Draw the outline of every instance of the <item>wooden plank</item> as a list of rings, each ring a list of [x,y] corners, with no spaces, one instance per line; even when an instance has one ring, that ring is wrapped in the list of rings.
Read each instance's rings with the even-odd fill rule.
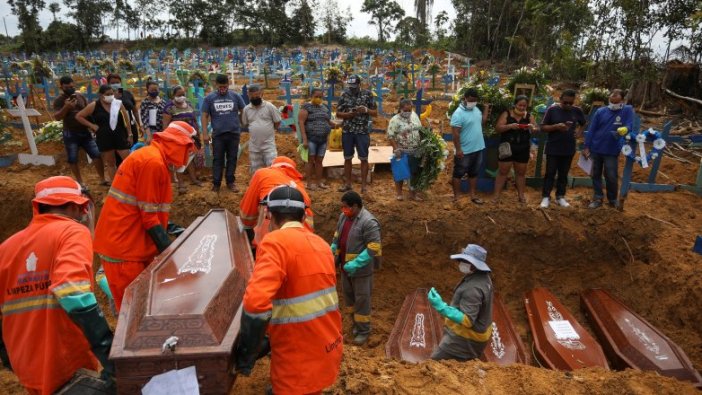
[[[19,109],[5,109],[5,110],[11,117],[16,118],[20,118],[22,114],[21,113],[22,110],[18,108]],[[26,115],[29,117],[37,117],[42,116],[40,112],[33,108],[26,108]]]
[[[369,149],[369,156],[368,161],[369,165],[376,164],[390,164],[390,159],[393,155],[393,150],[392,146],[371,146]],[[343,151],[327,151],[323,160],[323,167],[328,167],[343,166],[344,162]],[[353,166],[361,163],[355,155],[352,161]]]

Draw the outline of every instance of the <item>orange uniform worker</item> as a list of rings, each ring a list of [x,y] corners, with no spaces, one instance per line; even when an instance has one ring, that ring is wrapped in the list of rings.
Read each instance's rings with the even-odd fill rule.
[[[274,394],[278,395],[316,393],[333,384],[338,376],[343,350],[341,318],[338,308],[334,259],[329,247],[323,239],[304,228],[302,224],[306,207],[301,191],[289,186],[282,186],[272,190],[266,200],[274,230],[265,236],[258,248],[254,271],[245,291],[237,357],[237,370],[244,375],[249,375],[259,354],[264,335],[267,328],[270,341],[271,355],[270,375]]]
[[[166,249],[171,244],[166,230],[168,219],[168,214],[172,200],[171,177],[168,165],[173,165],[181,172],[193,158],[195,151],[193,136],[196,130],[185,122],[177,121],[170,124],[164,131],[154,134],[151,144],[135,151],[126,158],[119,168],[110,189],[99,217],[95,232],[94,247],[96,253],[100,256],[117,311],[119,311],[126,287],[144,270],[157,254]]]
[[[80,367],[97,371],[99,361],[104,366],[103,375],[111,387],[114,368],[108,358],[113,335],[96,302],[92,273],[93,253],[90,230],[79,222],[88,210],[89,199],[82,194],[80,185],[70,177],[56,176],[36,183],[32,222],[26,228],[12,236],[0,245],[0,302],[2,337],[8,351],[2,363],[12,368],[26,390],[32,394],[52,394],[69,381]]]
[[[292,159],[284,156],[278,156],[273,161],[270,167],[259,169],[255,172],[243,197],[240,203],[240,216],[245,229],[250,230],[256,226],[259,215],[259,209],[261,201],[263,201],[272,189],[281,185],[291,185],[298,189],[302,194],[307,207],[306,212],[305,226],[309,231],[314,231],[313,211],[310,209],[311,201],[302,184],[302,174],[297,171],[295,163]]]

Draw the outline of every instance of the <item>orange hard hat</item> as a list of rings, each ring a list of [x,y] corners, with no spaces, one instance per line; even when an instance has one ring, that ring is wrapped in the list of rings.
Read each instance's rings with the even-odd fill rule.
[[[196,130],[188,123],[181,121],[176,121],[170,123],[162,132],[154,133],[153,138],[155,140],[164,140],[169,142],[173,142],[177,144],[184,145],[193,144],[193,138],[196,134]]]
[[[301,180],[303,177],[301,173],[297,170],[295,161],[289,157],[283,156],[278,156],[272,161],[271,168],[281,168],[289,176],[296,179]]]
[[[44,204],[52,206],[60,206],[67,203],[74,203],[78,205],[83,205],[89,202],[89,198],[83,195],[81,185],[72,178],[67,176],[55,176],[42,180],[35,185],[35,197],[32,201],[34,207],[38,209],[38,204]]]

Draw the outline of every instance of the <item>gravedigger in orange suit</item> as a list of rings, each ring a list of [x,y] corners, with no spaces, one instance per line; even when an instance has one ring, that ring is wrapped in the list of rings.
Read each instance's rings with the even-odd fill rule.
[[[305,229],[302,224],[306,206],[301,190],[288,186],[279,186],[270,192],[266,202],[273,230],[264,237],[258,248],[253,274],[247,285],[243,301],[243,311],[236,355],[236,370],[242,374],[248,375],[260,355],[264,343],[264,335],[268,332],[271,352],[270,374],[273,393],[278,395],[318,393],[333,384],[338,376],[343,350],[343,342],[336,284],[336,273],[333,256],[328,244],[320,237]]]
[[[182,121],[173,122],[163,131],[154,135],[151,143],[128,156],[120,166],[110,188],[96,226],[94,242],[94,250],[99,256],[118,312],[119,311],[126,287],[148,266],[156,255],[166,249],[171,242],[166,231],[172,195],[170,166],[175,166],[180,173],[185,169],[195,154],[195,146],[193,138],[195,131],[192,126]]]
[[[264,217],[264,211],[261,203],[273,188],[283,185],[293,186],[301,192],[307,207],[305,211],[306,217],[304,225],[309,231],[314,232],[313,212],[310,207],[311,201],[302,183],[302,174],[297,171],[295,163],[292,159],[284,156],[278,156],[273,161],[270,167],[259,169],[255,172],[240,203],[240,217],[250,239],[252,238],[252,230],[255,229],[255,236],[254,245],[258,245],[263,237],[268,231],[270,223]]]

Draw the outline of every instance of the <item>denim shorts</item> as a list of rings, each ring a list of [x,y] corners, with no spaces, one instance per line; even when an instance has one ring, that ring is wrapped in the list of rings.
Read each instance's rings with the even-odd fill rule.
[[[461,178],[465,175],[468,175],[469,178],[473,178],[477,177],[482,163],[483,154],[483,150],[482,150],[468,154],[464,154],[462,159],[454,156],[454,163],[453,178]]]
[[[359,160],[364,161],[368,160],[370,141],[370,134],[342,133],[342,143],[344,159],[349,160],[354,157],[354,150],[357,155]]]
[[[63,130],[63,139],[68,159],[68,164],[74,164],[78,163],[78,153],[80,147],[88,154],[91,159],[95,159],[100,158],[100,152],[96,143],[89,132],[74,132]]]
[[[327,142],[320,143],[310,140],[308,140],[308,152],[309,156],[311,156],[324,157],[327,147]]]

